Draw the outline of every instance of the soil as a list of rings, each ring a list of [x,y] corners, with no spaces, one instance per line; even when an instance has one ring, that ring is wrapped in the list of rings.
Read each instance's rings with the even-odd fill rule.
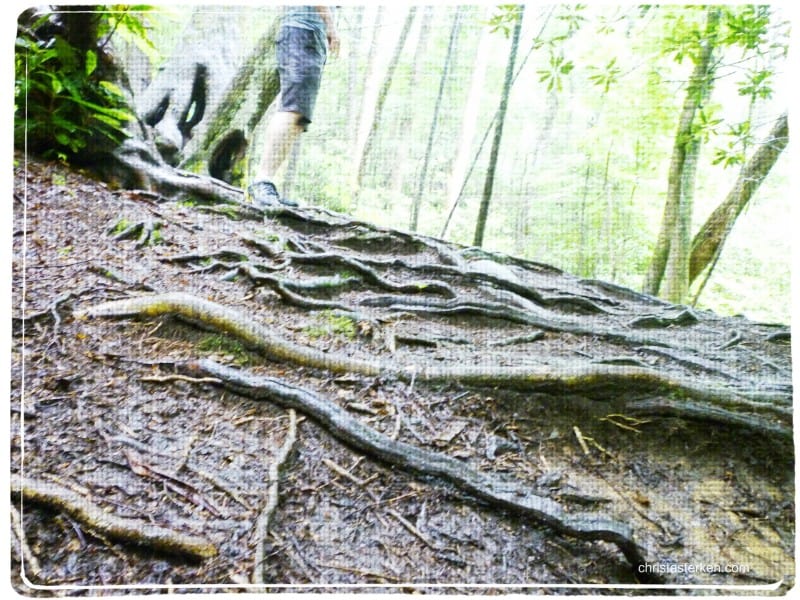
[[[427,315],[408,310],[362,309],[355,324],[334,311],[296,307],[211,257],[221,248],[253,256],[242,234],[302,252],[320,248],[421,262],[439,260],[454,249],[352,223],[334,227],[288,219],[239,219],[189,198],[174,202],[143,192],[117,190],[63,165],[19,158],[15,170],[11,397],[11,471],[66,486],[110,514],[206,538],[217,547],[217,556],[199,561],[100,533],[66,511],[14,498],[12,530],[12,584],[25,595],[85,595],[101,593],[277,591],[636,593],[718,593],[785,594],[795,583],[794,451],[791,442],[748,429],[668,416],[633,419],[622,413],[635,390],[615,389],[601,397],[573,393],[471,387],[336,374],[269,360],[225,335],[174,319],[75,319],[75,311],[109,300],[160,291],[184,291],[240,309],[282,336],[329,353],[441,364],[563,365],[570,361],[634,359],[689,376],[748,377],[760,385],[791,386],[791,362],[788,341],[756,342],[784,329],[704,313],[690,331],[678,324],[651,334],[692,344],[708,363],[674,364],[650,347],[573,333],[546,331],[526,342],[517,337],[532,333],[532,326],[478,315]],[[572,510],[589,510],[629,523],[661,572],[660,582],[647,584],[613,544],[576,540],[473,499],[442,481],[403,471],[353,450],[302,414],[292,450],[280,467],[278,505],[265,532],[256,525],[269,495],[271,468],[290,430],[287,410],[225,391],[211,383],[169,378],[159,363],[201,356],[275,377],[317,392],[374,427],[403,441],[457,457],[477,469],[526,483]],[[470,266],[523,273],[549,294],[633,299],[601,317],[574,310],[563,319],[623,322],[672,309],[642,296],[574,278],[543,265],[478,257]],[[328,265],[282,266],[275,260],[275,272],[308,280],[337,272]],[[335,301],[354,306],[365,296],[387,293],[355,285],[336,294]],[[746,337],[725,359],[716,351],[732,333]],[[264,542],[264,565],[254,565],[257,544]],[[192,253],[203,256],[193,261],[174,259]],[[332,293],[319,292],[316,300],[334,300]],[[397,263],[395,281],[409,271]],[[265,584],[253,586],[254,570]]]

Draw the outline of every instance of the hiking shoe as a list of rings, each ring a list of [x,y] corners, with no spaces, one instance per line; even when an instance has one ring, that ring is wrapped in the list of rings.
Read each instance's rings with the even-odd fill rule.
[[[255,182],[248,187],[248,194],[251,200],[257,207],[262,208],[276,206],[280,204],[292,207],[298,207],[297,203],[291,200],[281,197],[277,190],[276,186],[270,181],[263,180]]]

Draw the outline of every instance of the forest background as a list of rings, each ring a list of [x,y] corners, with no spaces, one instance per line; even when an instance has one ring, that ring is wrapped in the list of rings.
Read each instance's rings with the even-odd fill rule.
[[[551,264],[574,274],[642,289],[662,225],[670,165],[679,123],[709,16],[705,7],[689,5],[531,5],[451,4],[401,3],[339,6],[336,18],[343,46],[339,57],[329,57],[313,123],[296,147],[279,183],[288,196],[381,225],[422,232],[468,245],[473,244],[488,173],[492,173],[491,203],[482,242],[484,248]],[[689,216],[692,236],[731,190],[746,161],[768,137],[774,122],[790,106],[789,12],[781,5],[729,6],[714,49],[712,83],[700,103],[690,130],[699,147]],[[790,190],[791,152],[783,152],[737,220],[711,269],[697,278],[684,301],[723,314],[743,314],[755,320],[789,323],[793,216]],[[141,92],[190,31],[202,37],[204,23],[233,19],[245,55],[275,22],[283,5],[270,3],[257,6],[204,6],[200,16],[194,6],[164,5],[148,16],[149,64],[130,84]],[[242,177],[255,169],[266,118],[255,132]],[[505,108],[500,144],[492,148],[500,106]],[[508,72],[514,72],[509,95],[502,98]],[[493,150],[498,154],[496,170],[489,164]],[[737,18],[746,35],[736,36]]]

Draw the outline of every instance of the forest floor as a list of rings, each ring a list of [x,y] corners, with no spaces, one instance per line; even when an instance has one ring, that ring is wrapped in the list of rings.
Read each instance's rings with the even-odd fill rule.
[[[281,336],[332,355],[448,364],[563,365],[576,361],[663,366],[686,376],[736,378],[744,373],[776,387],[791,385],[790,349],[786,341],[759,342],[781,328],[703,313],[695,325],[641,333],[718,349],[678,366],[645,339],[634,346],[599,335],[549,331],[481,313],[435,314],[417,313],[409,290],[363,290],[364,275],[342,268],[332,283],[330,265],[302,262],[303,254],[339,248],[353,256],[398,257],[419,264],[456,249],[350,224],[330,230],[312,222],[241,219],[187,202],[166,202],[144,193],[118,191],[59,164],[20,161],[15,170],[11,400],[11,471],[72,491],[106,513],[208,539],[218,551],[212,558],[190,559],[97,531],[73,512],[17,499],[12,507],[12,584],[19,593],[38,596],[163,591],[442,592],[653,593],[612,543],[576,539],[466,496],[447,483],[401,470],[345,445],[312,419],[299,414],[295,443],[281,464],[277,507],[264,530],[259,523],[280,451],[291,429],[288,410],[220,389],[212,382],[171,376],[160,362],[202,356],[311,389],[377,430],[414,445],[446,453],[483,472],[522,481],[568,507],[612,516],[632,526],[639,542],[662,570],[665,593],[785,594],[795,583],[794,450],[790,441],[739,428],[669,416],[629,418],[624,412],[633,390],[618,389],[600,399],[586,395],[348,375],[268,360],[230,337],[168,317],[111,320],[76,318],[73,312],[102,302],[157,291],[184,291],[239,309]],[[545,266],[513,261],[490,268],[529,276],[554,295],[569,293],[610,308],[600,316],[565,311],[565,320],[601,327],[671,310],[662,303],[595,282],[583,282]],[[242,276],[234,254],[253,255],[252,238],[293,252],[292,264],[274,269],[320,286],[302,297],[363,308],[363,321],[349,321],[333,308],[291,306],[277,293]],[[482,291],[501,301],[506,293],[485,284],[497,280],[485,275]],[[391,314],[381,307],[389,294],[398,295]],[[321,291],[322,280],[338,289],[336,298]],[[254,565],[258,545],[264,546],[263,565]],[[484,256],[468,264],[488,270]],[[725,345],[731,335],[744,335],[741,343]],[[395,282],[410,269],[397,265]]]

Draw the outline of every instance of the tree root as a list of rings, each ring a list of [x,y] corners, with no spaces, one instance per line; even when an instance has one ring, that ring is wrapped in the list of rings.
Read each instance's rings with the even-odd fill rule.
[[[544,339],[545,335],[544,331],[535,331],[532,333],[519,335],[506,338],[501,340],[491,341],[487,344],[490,346],[500,347],[521,344],[533,343],[540,340]]]
[[[675,314],[646,315],[635,319],[629,323],[630,326],[636,328],[662,328],[691,325],[696,324],[699,320],[696,314],[693,310],[687,308]]]
[[[692,377],[666,374],[655,369],[614,365],[583,364],[560,369],[537,366],[512,367],[485,365],[448,366],[440,367],[417,364],[399,366],[391,360],[372,359],[368,360],[325,352],[281,338],[246,314],[213,302],[184,293],[166,293],[103,303],[77,313],[77,317],[153,317],[171,314],[206,327],[235,336],[248,346],[272,359],[330,371],[334,373],[349,373],[372,377],[392,377],[406,381],[412,380],[439,383],[459,382],[464,385],[502,387],[559,393],[581,393],[601,398],[620,396],[620,390],[670,394],[682,398],[692,398],[723,408],[769,415],[783,434],[791,437],[791,423],[783,423],[788,416],[791,422],[791,396],[773,391],[759,391],[715,384],[703,384]],[[773,427],[765,431],[773,434]]]
[[[331,252],[313,254],[291,253],[286,253],[285,257],[293,262],[303,264],[323,264],[328,265],[335,264],[345,269],[356,273],[362,276],[364,280],[383,289],[398,293],[421,294],[419,293],[438,295],[448,298],[456,298],[458,294],[452,287],[445,283],[437,280],[416,281],[408,284],[396,284],[383,277],[360,260],[340,254]]]
[[[190,535],[147,523],[137,519],[121,517],[110,514],[80,494],[64,486],[48,481],[26,477],[12,476],[11,485],[12,494],[20,496],[26,501],[44,505],[67,514],[95,533],[115,540],[157,550],[162,552],[187,556],[197,560],[210,558],[217,555],[217,548],[208,540],[198,536]]]
[[[297,438],[297,417],[294,409],[289,409],[289,427],[283,444],[270,464],[269,471],[269,485],[266,503],[256,522],[256,530],[257,538],[254,565],[251,581],[255,584],[264,584],[265,550],[266,537],[271,523],[272,516],[277,507],[279,498],[279,477],[280,471],[286,462],[293,448]]]
[[[474,497],[523,516],[532,518],[560,532],[584,540],[610,542],[616,544],[631,564],[635,566],[646,562],[643,551],[635,542],[632,530],[628,525],[593,514],[567,513],[560,504],[548,498],[532,494],[528,489],[516,483],[502,481],[470,468],[460,461],[444,454],[426,451],[409,444],[394,440],[365,425],[331,402],[306,390],[269,377],[260,377],[207,360],[178,363],[178,370],[192,376],[212,377],[218,379],[225,388],[254,399],[272,401],[284,407],[298,410],[317,420],[336,437],[351,446],[387,463],[421,474],[440,478],[454,484]]]
[[[123,182],[123,187],[141,187],[168,196],[180,193],[206,198],[215,203],[221,202],[249,208],[244,202],[244,195],[241,189],[231,186],[220,180],[176,169],[165,163],[153,146],[141,140],[130,138],[117,148],[113,157],[117,164],[108,166],[125,173],[128,180]],[[132,180],[137,180],[138,186],[131,186]]]
[[[358,277],[366,284],[388,291],[390,295],[368,297],[361,300],[361,305],[383,307],[393,311],[448,317],[467,315],[497,319],[560,333],[592,337],[600,336],[610,341],[632,345],[671,346],[667,338],[659,338],[623,329],[605,326],[588,327],[579,316],[564,317],[554,312],[555,307],[572,312],[609,314],[610,310],[601,306],[616,307],[621,303],[613,298],[597,297],[592,300],[576,295],[546,296],[533,287],[493,273],[468,269],[469,265],[458,266],[420,262],[408,262],[401,259],[381,259],[365,256],[356,258],[322,248],[315,244],[313,251],[298,241],[293,244],[297,251],[287,251],[276,244],[246,235],[239,235],[242,242],[274,261],[280,261],[280,266],[269,269],[274,271],[289,265],[320,265],[330,269],[333,265]],[[497,302],[466,296],[455,287],[438,279],[413,281],[409,283],[395,283],[382,276],[380,270],[400,270],[445,277],[460,285],[473,289],[477,283],[489,288],[489,295],[501,293],[501,301]],[[312,309],[326,308],[324,303],[292,293],[287,287],[269,279],[260,280],[257,270],[248,268],[247,263],[239,263],[239,268],[255,282],[267,284],[290,304]],[[187,255],[172,260],[204,259],[202,256]],[[356,310],[335,302],[329,308]],[[214,253],[204,258],[215,258]]]
[[[664,415],[716,422],[752,430],[757,432],[770,434],[790,441],[793,437],[793,430],[759,416],[734,412],[721,407],[705,405],[685,400],[679,402],[668,399],[651,399],[631,403],[626,406],[626,411],[638,415]]]
[[[141,248],[148,245],[159,243],[162,238],[161,230],[164,224],[160,221],[146,220],[121,227],[125,223],[121,221],[116,223],[107,230],[107,234],[115,241],[119,241],[136,238],[136,248]]]
[[[12,316],[12,330],[14,335],[20,335],[23,329],[37,323],[53,323],[54,330],[57,330],[61,322],[61,317],[59,313],[59,306],[73,299],[86,292],[85,290],[62,293],[54,299],[46,309],[33,313],[22,316]]]
[[[291,287],[297,288],[296,282],[290,282],[274,276],[260,273],[251,265],[246,264],[239,267],[238,272],[247,276],[253,283],[266,285],[286,302],[292,305],[313,310],[337,310],[352,313],[352,308],[338,302],[310,298],[289,289]],[[353,280],[339,280],[338,285],[350,285]]]
[[[11,510],[12,540],[12,549],[18,553],[18,559],[22,566],[22,573],[25,575],[31,575],[36,578],[40,577],[41,571],[41,566],[36,556],[30,548],[25,538],[25,534],[22,523],[22,518],[18,509],[12,505]]]
[[[458,266],[417,262],[410,262],[400,259],[393,258],[388,260],[376,259],[362,259],[364,263],[378,266],[395,268],[399,267],[414,272],[427,272],[439,275],[446,275],[453,279],[458,279],[465,285],[474,285],[478,283],[487,283],[499,289],[518,296],[543,307],[552,308],[560,308],[566,311],[594,314],[609,312],[596,302],[587,298],[575,295],[557,296],[547,296],[530,285],[526,285],[507,276],[487,270],[483,264],[469,263]],[[620,302],[602,297],[600,301],[611,306],[616,306]],[[477,261],[483,263],[489,261]]]

